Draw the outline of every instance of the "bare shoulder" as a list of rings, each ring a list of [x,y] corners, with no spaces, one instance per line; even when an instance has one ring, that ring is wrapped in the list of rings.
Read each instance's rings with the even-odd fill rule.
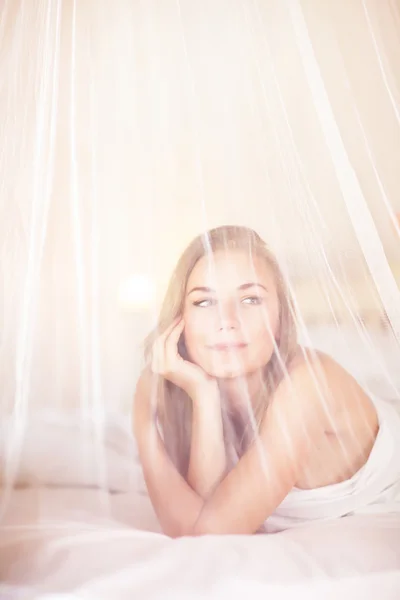
[[[359,417],[362,412],[363,419],[368,419],[372,426],[377,419],[375,407],[367,394],[353,376],[342,366],[330,356],[322,352],[300,347],[288,367],[288,384],[292,387],[294,396],[298,396],[301,402],[303,410],[310,409],[317,412],[326,422],[328,428],[332,424],[332,420],[339,421],[345,412],[347,418],[353,414]]]

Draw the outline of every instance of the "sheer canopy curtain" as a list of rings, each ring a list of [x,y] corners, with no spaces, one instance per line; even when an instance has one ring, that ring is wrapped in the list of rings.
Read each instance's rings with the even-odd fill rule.
[[[108,0],[3,0],[0,9],[0,289],[0,386],[2,415],[12,415],[20,440],[32,412],[66,410],[91,413],[100,419],[108,410],[128,410],[141,363],[141,342],[155,319],[158,304],[177,257],[192,237],[210,226],[239,223],[255,228],[275,251],[291,280],[301,316],[316,298],[306,291],[318,287],[328,312],[339,298],[362,343],[372,343],[354,316],[360,299],[352,286],[359,280],[389,321],[392,340],[400,340],[400,295],[395,275],[400,259],[400,239],[396,216],[400,209],[400,5],[398,0],[114,0],[111,6]]]

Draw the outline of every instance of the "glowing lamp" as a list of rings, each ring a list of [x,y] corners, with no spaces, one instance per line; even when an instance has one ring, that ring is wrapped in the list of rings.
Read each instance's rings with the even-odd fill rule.
[[[153,281],[147,275],[139,274],[134,274],[122,282],[119,287],[118,296],[118,301],[119,305],[123,310],[131,312],[148,309],[152,306],[155,296],[155,287]]]

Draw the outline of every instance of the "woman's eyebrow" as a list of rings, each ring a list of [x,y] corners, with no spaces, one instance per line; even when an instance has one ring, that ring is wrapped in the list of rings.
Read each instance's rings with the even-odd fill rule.
[[[194,292],[214,293],[215,293],[215,289],[214,291],[213,289],[208,287],[201,286],[199,287],[195,287],[190,290],[187,295],[189,295]]]
[[[244,290],[248,289],[252,287],[259,287],[266,291],[268,291],[266,287],[260,283],[252,282],[248,282],[250,283],[245,283],[239,286],[238,289],[240,290]]]
[[[246,290],[252,287],[259,287],[266,291],[268,291],[266,287],[260,283],[252,282],[248,282],[250,283],[245,283],[240,285],[237,289],[241,291]],[[189,295],[195,292],[211,293],[215,293],[215,290],[209,287],[203,286],[196,286],[189,291],[187,295]]]

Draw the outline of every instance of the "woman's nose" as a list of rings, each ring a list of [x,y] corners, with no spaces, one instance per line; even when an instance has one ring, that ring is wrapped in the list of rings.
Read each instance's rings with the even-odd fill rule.
[[[219,322],[219,326],[220,330],[232,330],[236,329],[240,326],[240,322],[238,312],[238,308],[236,304],[231,304],[227,306],[220,306]]]

